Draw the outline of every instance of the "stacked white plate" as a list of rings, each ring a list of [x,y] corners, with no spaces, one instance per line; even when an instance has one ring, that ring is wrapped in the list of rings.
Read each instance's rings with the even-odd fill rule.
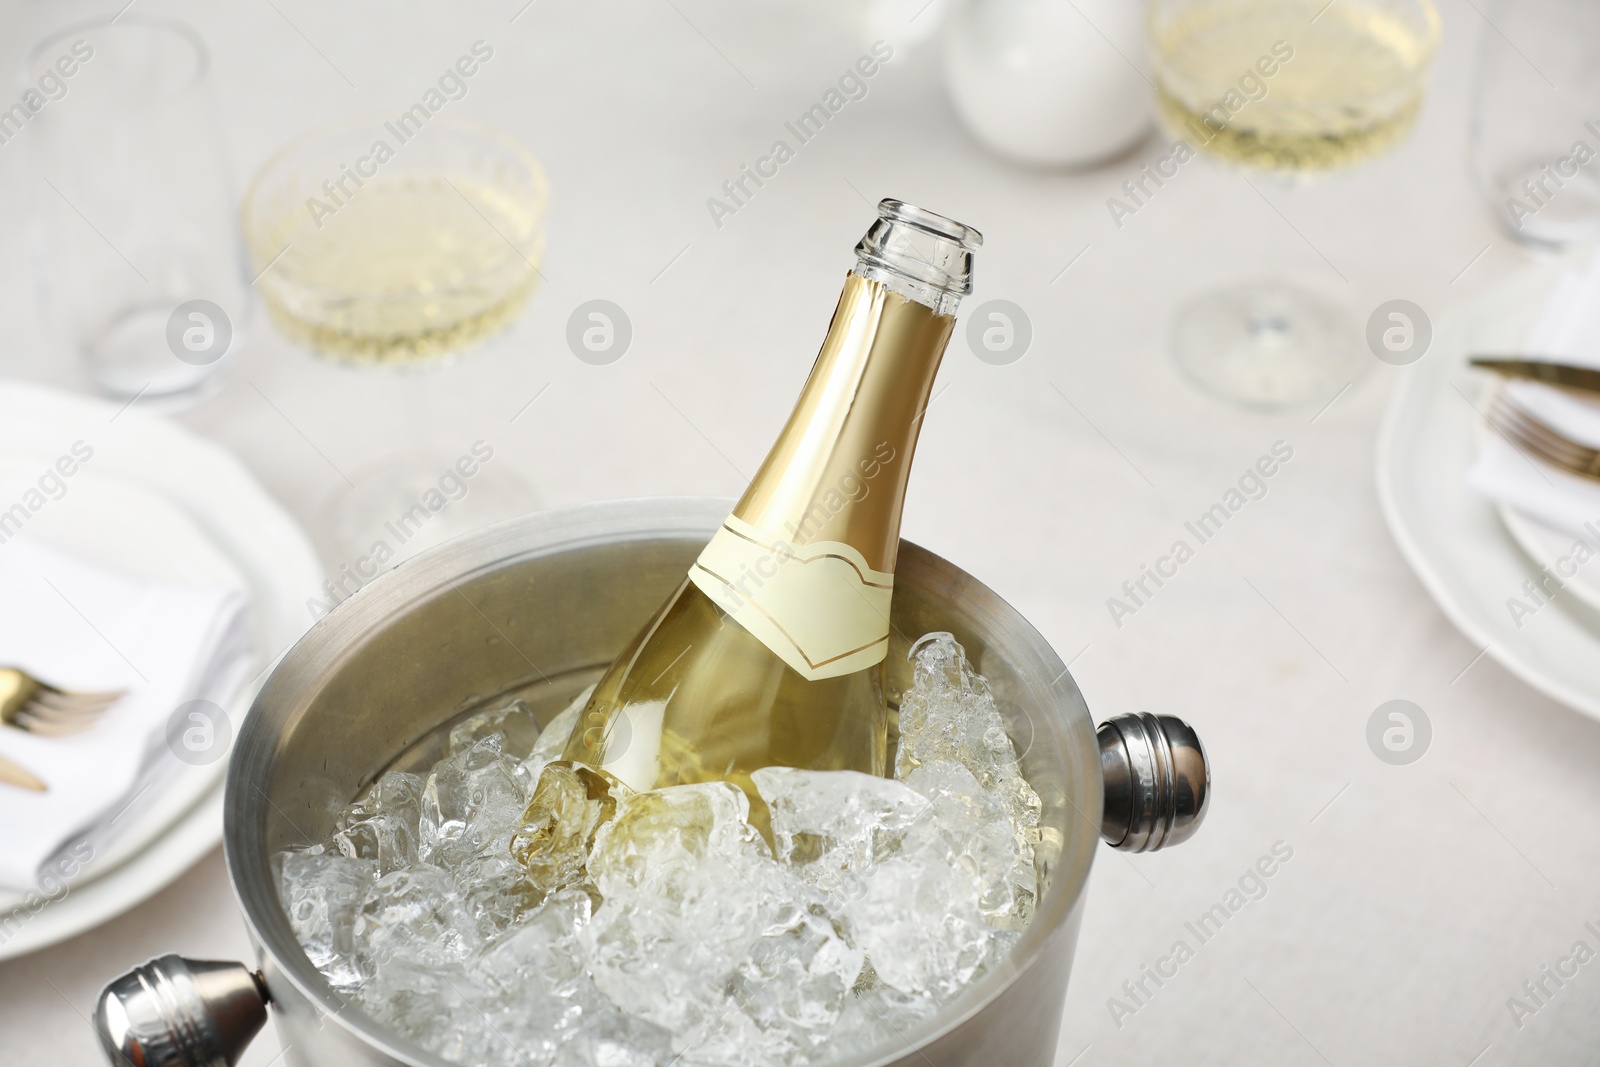
[[[228,709],[235,733],[269,667],[312,623],[307,601],[322,585],[322,569],[304,533],[233,455],[172,423],[117,405],[31,385],[0,382],[0,513],[12,508],[80,440],[93,455],[22,523],[27,535],[106,568],[153,580],[238,588],[249,598],[258,674]],[[178,877],[222,840],[222,785],[227,759],[199,766],[186,765],[148,802],[131,809],[112,837],[58,899],[32,911],[21,894],[0,890],[0,928],[15,931],[0,943],[0,960],[30,952],[88,929],[140,903]]]
[[[1592,567],[1580,570],[1556,599],[1540,604],[1532,616],[1511,609],[1512,599],[1532,604],[1524,587],[1572,550],[1573,537],[1487,499],[1467,485],[1467,474],[1484,439],[1484,416],[1498,381],[1467,365],[1472,354],[1521,354],[1561,277],[1564,264],[1532,266],[1473,301],[1469,310],[1440,323],[1431,349],[1422,360],[1406,369],[1386,415],[1377,450],[1377,480],[1381,506],[1401,550],[1447,616],[1488,655],[1535,688],[1595,718],[1600,718],[1600,578]]]

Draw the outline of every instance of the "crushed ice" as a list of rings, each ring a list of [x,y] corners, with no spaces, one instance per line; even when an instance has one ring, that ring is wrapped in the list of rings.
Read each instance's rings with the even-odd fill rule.
[[[773,847],[748,823],[748,797],[727,783],[704,783],[636,794],[586,767],[554,763],[588,693],[540,731],[521,703],[469,718],[452,729],[446,756],[426,775],[389,772],[340,816],[332,840],[277,856],[280,891],[293,928],[311,961],[335,988],[379,1022],[449,1060],[468,1066],[520,1062],[536,1067],[788,1065],[831,1059],[894,1039],[1008,955],[1032,915],[1036,888],[1033,851],[1040,811],[989,689],[950,634],[930,634],[913,646],[914,685],[903,695],[895,781],[860,774],[769,768],[752,775],[771,816]]]

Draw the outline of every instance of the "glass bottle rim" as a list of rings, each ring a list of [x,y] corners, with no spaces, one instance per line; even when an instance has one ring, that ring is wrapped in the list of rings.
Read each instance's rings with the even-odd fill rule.
[[[879,201],[878,216],[887,221],[904,224],[954,242],[967,251],[974,251],[981,247],[983,240],[982,233],[973,227],[925,209],[891,198],[886,198]]]

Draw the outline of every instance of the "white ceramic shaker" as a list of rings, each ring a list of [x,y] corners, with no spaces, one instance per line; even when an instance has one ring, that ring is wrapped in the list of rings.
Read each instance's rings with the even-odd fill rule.
[[[1086,166],[1117,155],[1144,137],[1152,122],[1151,90],[1135,65],[1145,62],[1144,3],[1140,0],[953,0],[945,29],[945,74],[949,93],[959,114],[977,139],[997,154],[1018,162],[1043,166]]]

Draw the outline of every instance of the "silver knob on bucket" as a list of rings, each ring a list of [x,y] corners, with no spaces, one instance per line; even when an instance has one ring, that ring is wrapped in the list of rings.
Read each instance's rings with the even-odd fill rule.
[[[1151,851],[1183,842],[1191,836],[1203,820],[1209,802],[1210,768],[1200,739],[1187,723],[1173,716],[1140,713],[1120,715],[1098,726],[1098,735],[1105,794],[1101,835],[1112,847],[1131,852]]]
[[[173,954],[147,962],[112,982],[102,992],[95,1011],[94,1023],[110,1062],[121,1067],[231,1067],[266,1021],[267,992],[259,977],[239,963],[191,960]]]

